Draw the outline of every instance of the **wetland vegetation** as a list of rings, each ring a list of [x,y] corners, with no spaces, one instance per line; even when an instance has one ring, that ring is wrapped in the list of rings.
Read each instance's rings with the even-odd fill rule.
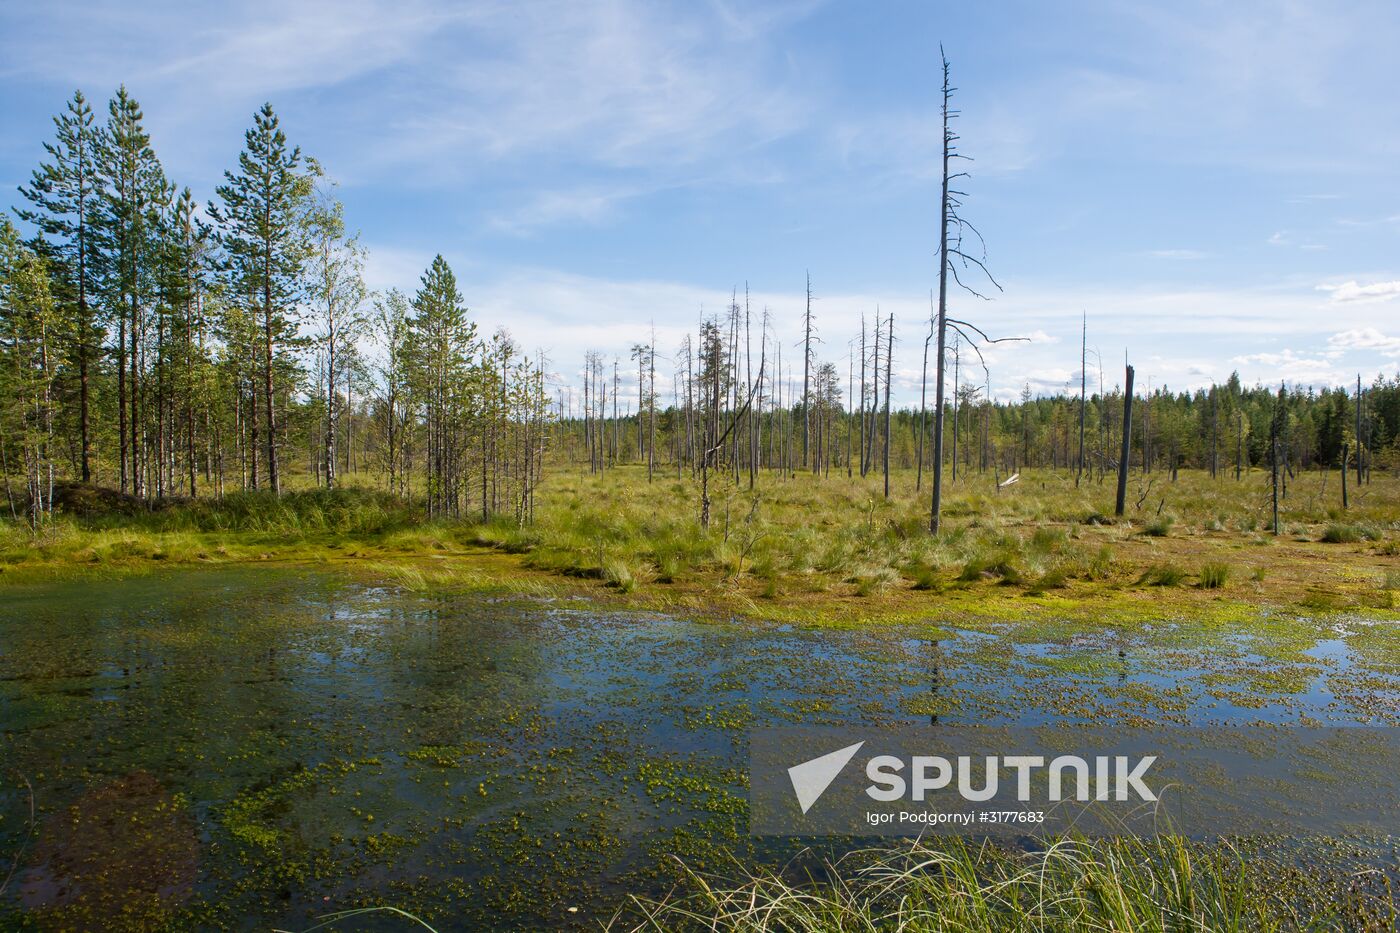
[[[1075,388],[995,393],[982,349],[1005,340],[950,314],[947,291],[974,272],[999,291],[962,210],[948,60],[944,59],[938,300],[916,324],[867,307],[843,354],[822,349],[810,274],[798,340],[739,288],[670,349],[652,332],[563,373],[504,329],[481,334],[447,260],[436,255],[412,291],[368,292],[365,251],[321,162],[302,157],[270,103],[257,110],[235,165],[203,206],[166,176],[132,93],[120,87],[100,123],[81,92],[69,100],[11,219],[0,218],[0,883],[0,926],[27,929],[458,928],[878,930],[1387,930],[1396,924],[1397,839],[1021,840],[1013,846],[971,839],[870,849],[870,839],[751,836],[745,750],[749,729],[780,724],[1400,726],[1400,376],[1349,386],[1245,385],[1236,374],[1183,391],[1090,372],[1088,316],[1076,319]],[[1394,339],[1370,328],[1338,334],[1336,347],[1394,348]],[[1389,285],[1328,289],[1386,301]]]

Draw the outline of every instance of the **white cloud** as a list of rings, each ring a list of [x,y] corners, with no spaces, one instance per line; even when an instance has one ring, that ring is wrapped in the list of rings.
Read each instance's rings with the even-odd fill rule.
[[[1309,356],[1286,349],[1279,352],[1264,352],[1233,357],[1230,362],[1257,373],[1266,372],[1268,376],[1256,376],[1262,381],[1300,385],[1337,385],[1346,383],[1348,376],[1336,367],[1333,359],[1327,354]]]
[[[1329,346],[1341,350],[1369,350],[1378,351],[1388,356],[1400,356],[1400,337],[1391,337],[1372,327],[1363,327],[1340,332],[1331,336],[1328,341]]]
[[[1088,380],[1091,391],[1121,383],[1124,354],[1136,365],[1140,383],[1186,391],[1220,381],[1237,368],[1245,382],[1336,385],[1353,378],[1355,365],[1383,365],[1397,341],[1374,330],[1366,307],[1343,303],[1318,316],[1321,301],[1309,285],[1193,292],[1045,284],[1012,280],[999,300],[984,303],[956,295],[951,313],[972,320],[993,336],[1025,336],[1030,340],[983,346],[995,398],[1012,399],[1027,382],[1039,393],[1078,389],[1081,310],[1088,308]],[[505,326],[532,356],[538,348],[547,352],[553,368],[573,379],[588,348],[621,358],[622,384],[636,388],[627,374],[629,347],[655,333],[660,357],[658,383],[666,386],[678,347],[705,314],[724,314],[733,293],[730,286],[647,279],[609,279],[535,267],[499,267],[448,255],[471,313],[484,334]],[[869,326],[876,307],[896,320],[896,398],[902,403],[917,403],[923,342],[928,330],[928,295],[825,290],[816,308],[817,358],[835,362],[844,379],[850,347],[859,339],[862,312]],[[756,282],[750,296],[753,350],[757,358],[763,314],[768,310],[782,354],[784,379],[795,370],[804,297],[800,277],[789,288],[766,289]],[[399,286],[411,294],[432,252],[371,248],[368,274],[374,287]],[[984,377],[973,353],[963,352],[964,379],[981,383]],[[1323,348],[1304,352],[1278,348],[1280,336],[1295,346]],[[773,336],[766,342],[770,372],[776,363]],[[1339,368],[1347,355],[1350,375]]]
[[[1335,285],[1325,284],[1317,286],[1318,290],[1330,293],[1332,304],[1356,303],[1370,303],[1390,300],[1400,296],[1400,281],[1386,281],[1363,285],[1354,280]]]

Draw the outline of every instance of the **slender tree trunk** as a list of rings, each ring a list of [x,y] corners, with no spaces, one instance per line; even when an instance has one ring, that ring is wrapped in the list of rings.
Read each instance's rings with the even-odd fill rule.
[[[942,497],[942,471],[944,428],[944,388],[947,310],[949,209],[949,167],[951,155],[951,144],[949,122],[951,88],[948,61],[943,59],[943,91],[942,114],[943,133],[941,197],[940,201],[939,282],[936,340],[934,441],[932,455],[932,495],[930,525],[930,533],[937,534],[940,529]]]
[[[269,487],[275,495],[280,495],[280,476],[277,456],[273,358],[271,275],[271,265],[269,256],[265,269],[264,292],[264,339],[263,354],[266,438],[265,436],[268,479]]]
[[[810,405],[810,395],[809,382],[810,372],[812,319],[811,308],[812,296],[810,272],[807,272],[806,309],[804,316],[804,355],[803,378],[803,461],[804,468],[811,466],[809,457]]]
[[[1124,514],[1130,450],[1133,395],[1134,369],[1130,364],[1126,369],[1121,449],[1118,467],[1118,477],[1115,510],[1115,515],[1120,517]]]
[[[888,500],[890,493],[890,478],[889,471],[890,463],[891,411],[892,407],[890,403],[892,375],[893,325],[893,313],[888,318],[887,337],[886,368],[886,390],[885,395],[883,460],[884,498]]]
[[[1077,469],[1076,478],[1076,487],[1078,486],[1084,470],[1085,454],[1085,429],[1087,398],[1087,314],[1083,314],[1082,319],[1081,344],[1081,392],[1079,408]]]

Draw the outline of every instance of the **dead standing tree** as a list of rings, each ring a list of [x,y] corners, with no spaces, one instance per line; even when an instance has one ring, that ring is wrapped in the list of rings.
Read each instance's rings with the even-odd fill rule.
[[[722,467],[720,462],[730,436],[747,416],[764,378],[766,360],[761,359],[759,373],[744,387],[746,398],[741,406],[726,413],[724,409],[725,389],[724,382],[731,374],[726,371],[726,347],[714,321],[702,321],[700,345],[701,379],[705,410],[704,438],[699,458],[699,467],[701,483],[700,522],[702,531],[708,531],[711,517],[710,471]]]
[[[813,298],[810,271],[806,277],[806,302],[803,320],[804,333],[803,348],[804,352],[803,375],[803,394],[802,398],[803,414],[803,468],[812,468],[816,473],[820,470],[811,461],[809,452],[811,399],[810,388],[810,371],[812,360],[813,325],[812,306]]]
[[[1118,464],[1118,472],[1115,505],[1115,515],[1121,517],[1125,509],[1126,487],[1131,449],[1132,406],[1134,391],[1134,368],[1130,365],[1126,365],[1125,373],[1124,403],[1121,448]]]
[[[934,439],[932,453],[932,498],[929,530],[935,534],[939,531],[942,499],[942,470],[945,417],[944,409],[947,332],[950,327],[968,343],[980,360],[982,356],[977,342],[968,331],[975,333],[983,342],[994,343],[1025,338],[992,338],[979,328],[966,321],[950,318],[947,313],[948,283],[950,276],[954,283],[975,297],[984,300],[990,299],[963,281],[958,268],[965,274],[973,270],[981,273],[998,291],[1002,289],[986,267],[985,241],[978,230],[959,214],[965,192],[953,188],[951,184],[960,178],[970,177],[968,172],[949,173],[952,159],[972,160],[957,151],[958,135],[951,130],[951,120],[959,115],[950,106],[955,87],[951,86],[949,62],[940,45],[943,72],[942,101],[943,134],[939,253],[938,302],[936,326]],[[979,245],[980,256],[969,255],[964,248],[964,236],[973,236]]]

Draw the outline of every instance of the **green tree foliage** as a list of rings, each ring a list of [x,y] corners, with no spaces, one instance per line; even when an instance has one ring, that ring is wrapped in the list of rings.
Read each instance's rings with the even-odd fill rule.
[[[476,348],[476,325],[467,319],[467,310],[450,267],[439,253],[421,278],[421,285],[412,302],[407,360],[411,392],[421,411],[425,434],[425,470],[427,505],[429,517],[462,516],[468,478],[466,454],[477,409],[479,372],[472,362]]]
[[[247,132],[237,171],[225,171],[226,183],[216,188],[220,203],[209,207],[210,214],[220,225],[220,242],[225,252],[231,300],[246,302],[256,321],[260,381],[254,390],[262,395],[251,407],[253,446],[261,429],[268,487],[276,494],[281,488],[279,405],[285,402],[299,374],[294,352],[300,344],[297,329],[297,307],[303,293],[303,271],[310,252],[302,216],[310,189],[309,178],[301,172],[301,149],[289,146],[270,102],[254,116],[254,124]]]
[[[78,373],[78,419],[80,476],[85,483],[92,477],[91,398],[92,371],[105,333],[96,315],[103,253],[96,246],[101,205],[97,160],[103,141],[100,130],[94,125],[94,114],[80,90],[68,102],[64,112],[54,117],[55,140],[43,144],[49,159],[32,172],[30,185],[19,190],[34,207],[16,212],[53,241],[56,268],[71,284],[72,298],[60,311],[72,321],[70,345],[64,349]]]
[[[31,528],[37,528],[51,511],[56,468],[54,460],[54,386],[58,370],[56,349],[67,336],[49,289],[49,269],[41,257],[21,243],[18,232],[8,218],[0,218],[0,464],[5,475],[7,503],[12,519],[22,511]],[[12,472],[24,476],[23,495],[13,488]]]
[[[123,85],[109,104],[107,125],[101,139],[98,162],[102,180],[102,210],[99,243],[103,252],[104,294],[107,316],[117,321],[117,400],[121,488],[139,496],[147,493],[147,434],[143,421],[144,379],[149,319],[155,297],[160,213],[169,199],[169,185],[152,148],[140,106]]]

